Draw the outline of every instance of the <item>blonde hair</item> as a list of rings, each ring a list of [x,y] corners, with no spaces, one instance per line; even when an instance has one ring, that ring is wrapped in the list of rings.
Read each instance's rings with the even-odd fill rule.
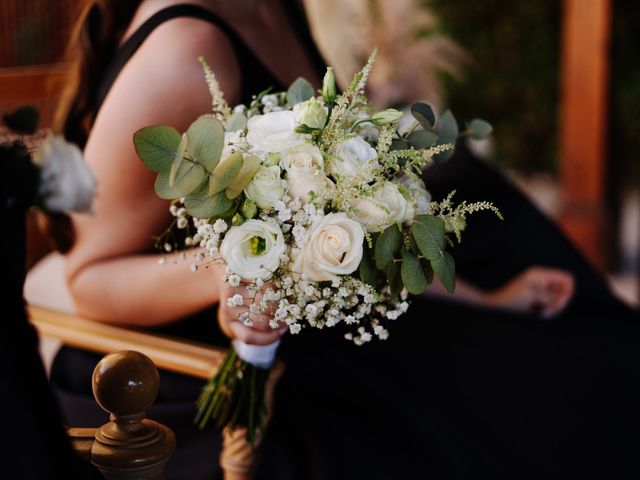
[[[334,67],[339,84],[343,87],[349,83],[353,74],[361,68],[374,47],[378,47],[378,58],[368,83],[368,93],[374,104],[379,107],[397,104],[405,104],[420,99],[439,106],[443,100],[443,91],[440,74],[445,73],[457,77],[461,75],[463,65],[468,61],[465,51],[448,38],[440,34],[427,34],[419,36],[420,31],[432,31],[437,22],[436,16],[416,0],[304,0],[313,35],[325,59]]]

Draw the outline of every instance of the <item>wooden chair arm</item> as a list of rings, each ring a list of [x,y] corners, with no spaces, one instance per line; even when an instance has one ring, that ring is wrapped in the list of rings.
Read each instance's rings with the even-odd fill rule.
[[[178,373],[208,380],[215,372],[221,363],[226,352],[222,349],[186,341],[105,324],[81,318],[73,315],[35,306],[28,306],[27,311],[31,322],[41,335],[58,339],[66,345],[103,354],[121,350],[132,350],[141,352],[151,358],[158,367]]]
[[[27,312],[31,322],[41,335],[55,338],[70,346],[104,354],[124,350],[131,350],[140,352],[151,358],[157,367],[178,373],[208,380],[220,366],[226,352],[222,349],[200,344],[92,321],[74,315],[36,306],[27,306]],[[248,480],[254,453],[246,440],[243,429],[239,429],[234,432],[225,429],[223,436],[224,445],[221,454],[221,462],[225,480]],[[69,433],[76,448],[81,455],[87,455],[87,449],[91,447],[91,432],[95,429],[70,429]],[[283,365],[276,361],[268,382],[266,396],[267,407],[270,412],[274,387],[283,370]]]

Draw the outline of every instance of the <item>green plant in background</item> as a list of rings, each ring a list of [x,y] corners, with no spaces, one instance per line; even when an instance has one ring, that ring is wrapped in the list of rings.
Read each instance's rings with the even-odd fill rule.
[[[495,158],[498,163],[527,172],[543,171],[555,172],[557,164],[557,120],[560,41],[559,35],[560,3],[556,0],[541,0],[534,2],[514,2],[510,0],[431,0],[424,3],[440,17],[441,28],[467,51],[472,60],[460,82],[445,82],[448,87],[448,106],[463,117],[475,112],[490,120],[495,129]]]
[[[611,50],[610,101],[609,158],[613,165],[613,181],[627,188],[640,186],[640,66],[637,49],[640,44],[640,2],[614,1]]]
[[[495,161],[502,166],[512,167],[526,173],[541,172],[558,173],[558,116],[561,70],[561,34],[562,2],[557,0],[540,0],[533,2],[514,2],[510,0],[425,0],[424,5],[439,16],[441,29],[467,50],[472,60],[461,82],[446,82],[449,107],[463,117],[474,113],[490,120],[495,129]],[[615,187],[637,187],[640,181],[640,65],[637,61],[637,47],[640,43],[640,3],[612,1],[613,17],[611,40],[610,116],[608,164]]]

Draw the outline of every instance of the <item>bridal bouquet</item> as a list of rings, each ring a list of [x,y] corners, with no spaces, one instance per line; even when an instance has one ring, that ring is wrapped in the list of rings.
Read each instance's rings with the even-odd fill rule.
[[[452,194],[442,202],[432,202],[420,176],[425,165],[447,159],[460,135],[482,138],[490,133],[491,127],[483,120],[473,120],[462,133],[450,112],[437,116],[428,105],[420,103],[411,106],[412,122],[400,129],[397,124],[404,113],[393,109],[375,112],[369,107],[364,89],[376,52],[343,93],[338,96],[332,69],[328,69],[319,93],[305,79],[297,79],[286,92],[262,92],[248,105],[228,106],[213,73],[201,58],[213,101],[213,113],[197,118],[183,135],[168,125],[147,126],[135,134],[136,151],[147,167],[158,173],[154,189],[161,198],[170,200],[176,227],[186,232],[185,246],[201,247],[192,269],[204,268],[211,262],[221,262],[226,268],[225,282],[231,287],[245,286],[246,295],[235,294],[227,301],[231,307],[246,306],[239,320],[249,327],[269,313],[273,318],[268,326],[274,329],[287,325],[290,333],[346,325],[345,339],[359,345],[389,336],[388,324],[408,310],[408,293],[420,295],[436,275],[449,292],[455,285],[454,260],[445,248],[462,235],[468,214],[482,210],[498,211],[489,202],[453,205]],[[254,346],[235,340],[216,376],[206,385],[199,400],[197,422],[202,428],[212,417],[219,427],[245,427],[252,444],[264,418],[264,388],[278,345]],[[166,239],[174,234],[169,230],[158,243],[169,252],[176,247]]]

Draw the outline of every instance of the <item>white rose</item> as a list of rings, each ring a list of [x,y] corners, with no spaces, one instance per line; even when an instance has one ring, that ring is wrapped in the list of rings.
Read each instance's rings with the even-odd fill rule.
[[[304,143],[303,145],[281,152],[281,166],[288,171],[292,169],[303,169],[307,170],[311,169],[321,171],[323,168],[323,159],[322,154],[316,146],[309,143]]]
[[[96,179],[92,172],[85,163],[82,153],[76,145],[66,142],[62,136],[49,134],[43,141],[34,155],[34,162],[41,167],[41,179],[39,189],[39,193],[43,200],[45,208],[53,212],[90,212],[96,186]]]
[[[312,98],[308,100],[297,104],[293,107],[293,111],[299,124],[304,124],[313,129],[323,129],[327,116],[327,109],[322,103],[315,98]]]
[[[305,246],[297,253],[291,271],[301,275],[305,281],[328,281],[337,279],[339,275],[346,275],[354,272],[359,266],[363,253],[364,231],[361,225],[347,217],[345,213],[332,213],[318,219],[313,223],[310,229]]]
[[[330,169],[330,173],[342,176],[351,177],[357,175],[365,165],[379,166],[376,160],[377,154],[375,149],[363,139],[359,137],[355,137],[342,142],[336,147],[336,154],[338,158],[331,162]]]
[[[414,202],[415,215],[426,214],[430,212],[431,195],[424,187],[421,183],[407,176],[404,176],[399,179],[401,183],[409,188]]]
[[[395,223],[402,223],[413,218],[414,214],[413,208],[398,189],[397,185],[391,182],[384,182],[375,187],[373,197],[368,197],[356,199],[351,205],[354,211],[353,218],[361,224],[368,232],[374,232],[383,230]]]
[[[291,111],[277,111],[251,117],[248,121],[246,139],[251,146],[258,152],[280,152],[301,145],[305,142],[305,136],[294,131],[297,126],[296,115]]]
[[[261,165],[251,181],[244,190],[246,196],[257,204],[259,208],[266,210],[271,209],[276,201],[281,200],[285,193],[286,182],[280,178],[281,172],[280,167],[276,166],[265,167]]]
[[[232,227],[226,234],[220,246],[220,255],[232,272],[237,274],[244,278],[253,280],[258,279],[265,280],[270,277],[272,273],[276,271],[280,264],[280,259],[285,250],[284,235],[278,226],[259,220],[247,220],[242,225]]]
[[[334,184],[325,174],[312,171],[306,171],[298,169],[294,169],[287,172],[288,186],[288,195],[294,198],[299,198],[303,204],[313,201],[319,202],[321,205],[325,201],[330,198],[335,188]]]
[[[303,203],[307,203],[313,199],[322,201],[328,198],[333,190],[335,184],[323,173],[323,158],[319,149],[313,145],[306,143],[304,145],[286,151],[281,154],[281,164],[287,172],[288,188],[288,192],[289,196],[300,199]]]

